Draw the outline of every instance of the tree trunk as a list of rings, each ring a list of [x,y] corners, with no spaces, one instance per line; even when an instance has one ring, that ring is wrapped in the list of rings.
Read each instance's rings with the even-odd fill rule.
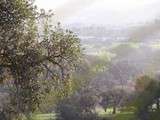
[[[116,106],[113,106],[113,110],[112,114],[116,114]]]
[[[104,111],[107,112],[107,108],[104,108]]]
[[[160,107],[160,103],[158,98],[156,101],[157,108],[159,111]]]

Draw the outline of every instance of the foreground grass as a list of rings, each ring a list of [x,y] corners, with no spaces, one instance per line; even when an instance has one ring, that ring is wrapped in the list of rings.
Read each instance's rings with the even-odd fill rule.
[[[112,114],[102,114],[104,115],[100,117],[104,118],[111,118],[111,120],[135,120],[134,117],[134,113],[132,112],[121,112],[114,115]]]
[[[134,111],[131,107],[131,109],[129,109],[121,111],[120,110],[116,112],[118,113],[113,115],[112,113],[112,109],[108,109],[106,112],[102,109],[98,109],[96,110],[98,113],[100,117],[105,118],[111,118],[113,120],[135,120],[134,115]]]
[[[134,113],[128,112],[121,112],[123,113],[119,113],[113,116],[113,120],[134,120]]]
[[[32,119],[35,120],[56,120],[56,114],[36,114],[38,115],[34,115]]]
[[[118,110],[116,115],[115,113],[113,116],[112,111],[112,109],[111,108],[107,109],[106,113],[102,108],[97,108],[96,111],[100,117],[105,118],[111,118],[111,120],[135,120],[134,115],[134,109],[131,108],[127,109],[129,108],[122,110]],[[32,118],[32,120],[56,120],[56,114],[54,113],[50,113],[48,114],[34,114]]]

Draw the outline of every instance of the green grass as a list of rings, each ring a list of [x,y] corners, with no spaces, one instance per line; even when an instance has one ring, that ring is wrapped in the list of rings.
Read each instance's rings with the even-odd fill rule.
[[[130,107],[131,108],[120,109],[122,110],[117,110],[117,114],[113,115],[112,112],[112,108],[107,109],[106,113],[102,108],[96,108],[96,111],[100,117],[105,118],[112,118],[112,120],[135,120],[134,117],[134,109]],[[56,114],[52,113],[48,113],[50,114],[35,114],[33,115],[32,120],[56,120]]]
[[[33,120],[55,120],[56,119],[56,115],[54,114],[38,114],[33,116]]]
[[[123,113],[119,113],[114,116],[113,115],[113,120],[134,120],[134,114],[131,112],[121,112]]]
[[[134,109],[133,108],[129,108],[121,110],[119,110],[118,109],[117,114],[113,115],[112,113],[112,109],[110,108],[105,112],[103,109],[99,108],[96,109],[96,110],[100,117],[105,118],[112,118],[112,120],[135,120],[134,117]]]

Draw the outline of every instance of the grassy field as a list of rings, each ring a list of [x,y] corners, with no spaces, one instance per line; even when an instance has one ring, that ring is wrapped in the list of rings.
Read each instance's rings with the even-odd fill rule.
[[[104,118],[108,117],[106,118],[112,118],[112,120],[135,120],[134,117],[134,111],[131,109],[127,109],[122,111],[118,110],[117,113],[118,114],[113,115],[112,113],[112,109],[108,109],[106,112],[102,109],[98,108],[100,109],[95,110],[98,112],[99,116],[103,117]]]
[[[114,116],[113,115],[113,120],[134,120],[134,114],[130,112],[121,112],[123,113],[119,113]]]
[[[56,119],[56,115],[54,114],[36,114],[38,115],[34,115],[32,119],[35,120],[55,120]]]
[[[100,117],[106,118],[107,117],[108,118],[112,118],[112,120],[135,120],[134,117],[134,113],[130,112],[121,112],[114,115],[112,114],[103,114],[105,113],[101,114],[102,116]]]
[[[112,118],[112,120],[135,120],[134,117],[134,111],[131,109],[127,109],[122,111],[118,110],[117,109],[117,114],[113,115],[112,113],[112,109],[107,109],[106,113],[102,108],[97,108],[96,111],[100,117],[105,118]],[[36,114],[35,116],[34,114],[32,119],[35,120],[56,120],[56,114]]]
[[[104,113],[100,115],[104,115],[101,117],[106,118],[104,117],[112,118],[112,120],[134,120],[134,114],[129,112],[125,112],[121,113],[117,113],[116,115],[109,115]],[[39,114],[35,116],[34,115],[33,120],[55,120],[56,119],[55,115],[51,114]]]

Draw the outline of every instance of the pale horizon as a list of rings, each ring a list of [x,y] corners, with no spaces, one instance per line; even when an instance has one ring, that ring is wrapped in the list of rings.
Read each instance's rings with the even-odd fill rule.
[[[106,25],[110,24],[111,25],[118,25],[131,24],[129,23],[135,24],[149,22],[154,20],[155,19],[159,19],[160,13],[159,4],[160,6],[160,1],[156,0],[148,0],[150,1],[142,0],[118,0],[120,1],[115,0],[109,1],[111,0],[79,0],[75,1],[71,0],[58,0],[60,1],[54,0],[36,0],[36,4],[38,8],[42,8],[46,10],[52,9],[55,14],[55,17],[56,21],[59,21],[65,24],[67,23],[71,24],[75,23],[94,24],[99,24]]]

